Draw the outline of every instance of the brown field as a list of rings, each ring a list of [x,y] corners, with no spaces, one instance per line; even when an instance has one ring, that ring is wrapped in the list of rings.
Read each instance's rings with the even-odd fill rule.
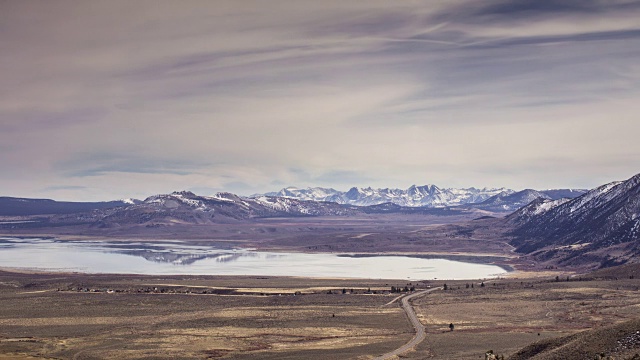
[[[369,359],[398,347],[410,340],[414,332],[398,303],[387,304],[398,295],[383,292],[392,285],[405,285],[390,281],[287,278],[234,277],[162,277],[60,274],[26,274],[3,272],[0,278],[0,357],[25,359],[35,357],[71,359],[116,358],[333,359]],[[414,306],[428,333],[426,340],[405,357],[412,359],[479,359],[489,348],[500,354],[509,355],[534,342],[636,318],[640,311],[640,280],[631,279],[609,280],[569,281],[563,276],[559,283],[553,279],[505,279],[486,282],[485,288],[474,282],[474,288],[466,288],[466,281],[448,282],[449,291],[437,291],[415,300]],[[455,331],[449,331],[448,323],[455,323]],[[377,294],[365,294],[369,290]]]
[[[239,277],[161,278],[136,276],[114,277],[103,275],[47,275],[2,273],[0,280],[0,358],[14,357],[21,358],[37,357],[85,359],[94,358],[253,358],[269,359],[330,358],[365,358],[399,346],[411,338],[413,329],[405,319],[404,312],[395,304],[385,306],[396,294],[364,294],[367,290],[376,291],[390,288],[385,282],[375,281],[247,278]],[[201,294],[202,291],[216,291],[228,294]],[[342,294],[342,288],[348,288],[349,294]],[[139,289],[152,291],[137,293]]]
[[[454,290],[437,292],[413,302],[422,322],[426,327],[429,335],[410,358],[457,359],[477,359],[488,350],[507,356],[534,342],[613,324],[626,320],[637,319],[640,314],[640,280],[624,279],[579,281],[576,277],[567,282],[565,276],[557,283],[554,277],[547,280],[535,279],[487,281],[484,289],[474,282],[474,289],[466,289],[467,282],[449,282]],[[456,327],[452,333],[448,328],[451,322]]]

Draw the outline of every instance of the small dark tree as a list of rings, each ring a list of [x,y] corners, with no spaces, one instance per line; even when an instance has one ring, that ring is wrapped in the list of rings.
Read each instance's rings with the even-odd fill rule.
[[[450,323],[449,326],[450,331],[454,331],[454,324],[452,323]]]
[[[342,290],[342,294],[346,294],[346,290],[344,287]]]
[[[448,287],[446,283],[443,285],[443,288],[445,291],[448,290]]]
[[[482,287],[486,287],[485,286],[484,282],[481,282],[480,286]]]

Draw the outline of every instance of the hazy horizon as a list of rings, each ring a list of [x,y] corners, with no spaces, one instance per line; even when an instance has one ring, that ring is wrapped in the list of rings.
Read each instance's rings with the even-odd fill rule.
[[[632,1],[497,0],[478,2],[467,0],[417,2],[359,1],[194,1],[161,3],[141,0],[90,2],[67,1],[45,2],[8,1],[0,2],[0,94],[0,196],[86,201],[138,198],[185,189],[204,195],[225,191],[245,195],[275,191],[285,187],[329,187],[345,191],[351,187],[398,188],[428,184],[446,188],[500,188],[522,189],[591,188],[640,173],[639,111],[640,107],[640,3]]]
[[[342,192],[347,192],[353,187],[361,189],[371,188],[375,190],[392,189],[406,190],[412,186],[427,186],[434,185],[441,189],[447,189],[451,188],[460,189],[467,189],[474,188],[480,190],[486,189],[488,190],[492,189],[496,190],[503,189],[516,191],[531,190],[543,191],[558,190],[585,190],[587,191],[604,184],[599,184],[592,188],[539,188],[535,189],[531,188],[516,188],[516,189],[505,187],[480,187],[476,186],[462,187],[458,187],[442,186],[438,184],[414,184],[404,187],[393,187],[385,186],[381,187],[365,186],[359,186],[355,185],[349,188],[335,188],[328,186],[315,186],[299,187],[291,185],[262,192],[246,193],[234,193],[236,195],[247,197],[269,193],[276,193],[284,189],[296,188],[301,190],[318,188],[331,189]],[[233,193],[232,191],[223,190],[212,192],[199,192],[196,190],[183,188],[185,189],[175,189],[162,193],[151,193],[138,197],[127,196],[118,198],[90,199],[76,199],[72,200],[61,198],[50,198],[48,199],[59,201],[77,201],[81,202],[102,201],[111,201],[132,199],[143,200],[150,196],[168,194],[175,192],[188,191],[192,192],[196,195],[203,196],[212,196],[218,193]],[[27,198],[38,199],[43,197],[23,196],[21,197],[3,194],[0,194],[0,197],[4,197]],[[610,182],[627,180],[628,179],[611,180]]]

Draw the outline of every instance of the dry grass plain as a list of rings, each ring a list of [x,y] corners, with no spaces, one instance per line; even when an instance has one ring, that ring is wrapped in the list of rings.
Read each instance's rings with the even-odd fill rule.
[[[556,283],[555,278],[545,279],[516,279],[487,281],[485,287],[480,287],[476,281],[473,288],[466,288],[467,282],[451,282],[447,284],[455,290],[438,292],[416,300],[414,306],[422,323],[427,327],[428,337],[409,358],[416,359],[428,358],[439,359],[479,359],[488,349],[507,357],[533,342],[575,333],[584,330],[599,328],[626,320],[637,319],[640,314],[640,280],[620,279],[579,281],[573,277],[568,283],[562,276],[560,281]],[[449,323],[455,324],[454,332],[449,331]]]
[[[161,277],[61,274],[24,274],[5,272],[0,274],[0,359],[17,358],[95,359],[102,358],[345,359],[369,359],[400,346],[412,338],[413,330],[398,303],[387,305],[398,294],[380,294],[392,285],[404,285],[388,281],[286,278],[234,277]],[[426,340],[403,358],[414,359],[480,359],[487,350],[508,356],[536,341],[553,338],[636,318],[640,312],[640,279],[567,280],[563,275],[558,283],[552,278],[504,279],[486,282],[483,288],[478,281],[468,288],[465,281],[447,282],[449,291],[437,291],[415,300],[414,307],[428,334]],[[342,294],[343,287],[349,293],[353,287],[356,294]],[[449,331],[448,323],[455,324],[455,331]],[[364,294],[369,288],[379,294]],[[204,291],[218,294],[200,294]]]
[[[399,346],[411,338],[413,330],[401,309],[396,304],[384,306],[397,295],[364,294],[368,289],[375,290],[390,287],[379,281],[281,278],[206,277],[194,278],[165,277],[161,278],[135,276],[113,277],[102,275],[48,275],[1,273],[0,281],[0,358],[26,358],[34,357],[74,359],[117,358],[228,358],[236,359],[368,358]],[[159,291],[188,291],[192,293],[149,293],[136,291],[155,288]],[[222,290],[228,294],[198,294],[203,290]],[[342,294],[342,288],[353,289],[358,294]],[[294,296],[296,290],[303,294]]]

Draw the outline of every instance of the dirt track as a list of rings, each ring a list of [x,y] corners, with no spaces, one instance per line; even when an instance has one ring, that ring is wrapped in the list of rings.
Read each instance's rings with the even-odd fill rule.
[[[386,360],[402,354],[412,349],[423,341],[426,336],[425,328],[419,320],[410,302],[413,299],[436,290],[440,290],[442,288],[434,288],[421,291],[406,296],[402,298],[402,306],[413,326],[416,332],[415,336],[407,343],[400,347],[392,351],[375,358],[375,360]]]

